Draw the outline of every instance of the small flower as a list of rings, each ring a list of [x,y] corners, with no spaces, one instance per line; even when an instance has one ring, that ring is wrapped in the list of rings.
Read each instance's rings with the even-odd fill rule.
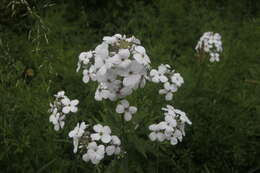
[[[75,153],[76,153],[78,148],[79,140],[83,135],[87,126],[85,123],[86,122],[81,122],[81,124],[77,123],[76,127],[71,131],[69,133],[69,137],[72,138],[73,138],[74,152]]]
[[[93,54],[94,53],[90,51],[88,52],[82,52],[79,56],[79,61],[78,62],[76,71],[78,72],[80,70],[82,62],[85,66],[86,65],[90,62],[91,57],[92,59]]]
[[[88,70],[87,69],[83,70],[83,81],[84,83],[88,83],[91,78],[94,82],[96,80],[95,75],[96,77],[95,68],[92,64]]]
[[[64,98],[65,96],[65,92],[63,91],[59,91],[58,93],[54,95],[56,98]]]
[[[116,108],[116,112],[120,114],[124,114],[124,117],[125,121],[130,121],[132,119],[132,115],[136,113],[137,112],[137,108],[133,106],[130,106],[128,101],[124,99],[125,100],[121,100],[119,104],[118,104]]]
[[[89,142],[87,149],[88,149],[87,153],[85,153],[82,157],[83,160],[87,162],[90,160],[93,164],[98,164],[104,157],[105,152],[105,148],[104,145],[97,145],[97,143],[95,142],[91,142],[90,144]]]
[[[179,88],[184,82],[184,81],[181,75],[179,74],[181,73],[174,73],[171,77],[171,79],[172,83],[173,83],[177,85]]]
[[[153,69],[150,71],[150,75],[152,79],[153,82],[156,83],[162,82],[163,83],[167,82],[168,80],[167,76],[165,76],[165,73],[169,72],[168,68],[171,66],[167,65],[161,64],[158,68],[158,70]]]
[[[65,115],[61,115],[61,114],[55,111],[56,112],[54,112],[50,115],[49,120],[52,124],[53,122],[54,128],[55,129],[53,130],[58,131],[63,128],[65,124],[64,119],[65,119]]]
[[[128,69],[121,75],[124,76],[123,83],[124,86],[135,86],[140,82],[141,78],[141,76],[145,74],[145,70],[144,67],[135,61],[133,61],[130,65]]]
[[[109,143],[111,141],[112,137],[110,136],[111,132],[111,129],[107,126],[103,126],[99,124],[98,124],[94,126],[93,129],[96,133],[91,134],[91,139],[95,141],[101,140],[104,143]]]
[[[167,101],[172,100],[173,94],[173,93],[177,91],[177,86],[173,84],[168,83],[170,82],[165,82],[167,83],[164,83],[164,89],[160,89],[159,92],[159,94],[165,94],[165,98]]]
[[[73,100],[70,100],[69,98],[65,98],[61,100],[61,102],[64,106],[62,110],[62,111],[64,114],[68,114],[69,112],[73,112],[73,113],[77,112],[78,108],[76,106],[78,105],[79,101],[77,99]]]
[[[222,45],[221,38],[220,34],[211,32],[205,32],[200,39],[197,44],[195,48],[197,52],[199,52],[204,51],[204,52],[209,54],[210,58],[210,62],[218,62],[220,60],[219,57],[220,53],[223,51]]]
[[[166,128],[166,123],[161,123],[161,125],[157,124],[153,124],[149,126],[149,130],[153,131],[149,134],[149,137],[152,142],[153,141],[157,140],[161,142],[163,142],[166,138],[165,134],[160,131],[161,130],[165,128]]]
[[[133,56],[136,61],[140,64],[147,65],[150,63],[150,59],[147,55],[144,47],[142,46],[136,46],[134,47],[135,51],[135,54]]]

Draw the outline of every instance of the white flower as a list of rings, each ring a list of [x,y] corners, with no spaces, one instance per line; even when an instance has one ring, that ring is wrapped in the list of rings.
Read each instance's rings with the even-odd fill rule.
[[[116,112],[120,114],[124,114],[124,117],[125,121],[130,121],[132,119],[132,115],[136,113],[137,112],[137,108],[133,106],[130,106],[128,101],[124,99],[125,100],[121,100],[119,104],[118,104],[116,108]]]
[[[70,99],[66,96],[64,91],[59,91],[58,93],[53,96],[57,99],[55,99],[54,103],[50,103],[50,107],[49,111],[51,114],[49,118],[49,120],[53,125],[54,123],[54,129],[57,131],[63,128],[65,124],[65,121],[64,123],[66,116],[64,115],[70,112],[76,112],[77,110],[76,105],[78,104],[78,100],[74,100],[70,101]]]
[[[94,81],[96,80],[95,75],[96,77],[95,68],[92,64],[92,66],[89,67],[91,68],[83,70],[83,81],[84,83],[88,83],[90,79]]]
[[[149,135],[150,140],[153,141],[157,140],[161,142],[163,142],[166,138],[165,134],[160,131],[162,127],[159,127],[161,126],[157,124],[153,124],[149,126],[149,129],[152,131]]]
[[[77,71],[76,69],[77,73],[79,71],[81,67],[81,63],[84,63],[82,64],[87,65],[92,57],[93,55],[94,54],[90,51],[88,52],[82,52],[79,56],[79,60],[77,66]]]
[[[72,138],[73,138],[74,152],[75,153],[77,152],[79,140],[82,136],[84,133],[87,126],[85,123],[86,122],[81,122],[81,124],[77,123],[76,127],[71,131],[69,133],[69,137]]]
[[[116,96],[113,95],[113,92],[112,94],[102,82],[98,87],[95,93],[95,100],[100,101],[103,99],[107,99],[108,98],[112,100],[114,100],[112,99]]]
[[[165,82],[167,83],[164,83],[164,89],[160,89],[159,92],[159,94],[165,94],[165,98],[167,101],[172,100],[173,94],[173,93],[177,91],[177,86],[173,84],[168,83],[170,82]]]
[[[184,128],[186,123],[191,125],[191,122],[183,111],[176,109],[172,106],[171,105],[167,105],[167,107],[161,109],[166,112],[164,112],[165,117],[164,118],[165,121],[161,121],[161,122],[157,124],[153,124],[149,126],[149,130],[152,132],[148,135],[151,141],[155,141],[157,140],[161,142],[165,140],[170,141],[171,146],[172,145],[176,145],[179,141],[181,142],[185,133]]]
[[[65,124],[64,119],[65,119],[65,115],[62,115],[56,111],[55,111],[50,115],[49,120],[52,124],[53,123],[55,131],[57,131],[63,128]]]
[[[61,98],[65,97],[65,92],[63,91],[59,91],[58,93],[54,95],[56,98]]]
[[[150,59],[147,55],[144,47],[140,46],[135,46],[134,48],[136,53],[133,55],[134,59],[139,63],[144,65],[148,65],[150,63]]]
[[[141,76],[145,74],[145,70],[144,67],[135,61],[133,61],[130,65],[128,69],[121,75],[125,77],[124,78],[123,82],[124,86],[131,86],[135,87],[140,81],[141,80]]]
[[[61,102],[64,106],[62,110],[63,113],[68,114],[69,112],[73,112],[73,113],[77,112],[78,108],[76,106],[78,105],[79,101],[77,99],[73,100],[70,100],[69,98],[65,98],[61,100]]]
[[[125,68],[129,66],[131,62],[131,61],[132,60],[128,59],[130,55],[130,51],[127,49],[120,49],[118,53],[119,54],[114,55],[111,59],[112,63],[118,65],[118,67],[123,68]]]
[[[167,65],[161,64],[158,68],[158,70],[153,69],[150,71],[150,75],[151,77],[153,82],[156,83],[162,82],[163,83],[167,82],[168,80],[167,76],[165,76],[165,73],[169,72],[168,67],[169,69],[169,65]]]
[[[107,44],[115,44],[118,40],[118,38],[113,36],[112,37],[108,36],[104,36],[103,39]]]
[[[113,101],[131,94],[134,90],[144,86],[146,82],[147,78],[147,72],[149,69],[150,60],[146,53],[145,48],[140,45],[140,41],[134,37],[126,38],[126,35],[116,34],[113,36],[107,36],[103,37],[103,42],[96,47],[94,51],[90,51],[91,55],[89,59],[84,58],[80,58],[79,65],[83,64],[83,82],[87,84],[90,80],[98,82],[98,87],[95,93],[95,99],[99,101],[105,99],[109,99]],[[86,53],[82,53],[81,57],[86,57]]]
[[[104,145],[97,145],[97,143],[96,142],[93,142],[89,143],[87,148],[88,148],[87,154],[86,152],[82,157],[83,160],[87,162],[90,160],[93,164],[98,164],[104,157],[105,152],[105,148]]]
[[[179,87],[184,83],[184,81],[181,75],[179,74],[181,73],[174,73],[171,77],[171,79],[172,83],[173,83]]]
[[[112,137],[110,136],[111,132],[111,129],[107,126],[103,126],[99,124],[98,124],[93,127],[93,128],[96,133],[91,134],[91,139],[95,141],[101,140],[104,143],[109,143],[111,141]]]
[[[222,45],[221,38],[220,34],[211,32],[205,32],[201,38],[200,39],[195,48],[197,52],[203,51],[209,54],[210,56],[210,62],[218,62],[219,60],[219,55],[223,50]]]

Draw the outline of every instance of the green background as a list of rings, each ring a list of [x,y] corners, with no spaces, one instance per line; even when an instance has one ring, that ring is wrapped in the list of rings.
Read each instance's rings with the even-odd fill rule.
[[[81,0],[67,1],[27,0],[27,4],[20,0],[13,1],[1,0],[0,5],[0,172],[71,172],[149,173],[157,172],[218,173],[255,173],[260,172],[260,1],[256,0],[145,0],[141,1],[105,0]],[[140,89],[127,99],[134,105],[138,107],[138,111],[133,120],[125,125],[127,130],[124,139],[124,149],[128,152],[118,159],[110,158],[106,159],[98,166],[83,162],[79,155],[73,155],[73,145],[67,135],[79,120],[84,120],[92,124],[99,123],[110,125],[114,134],[120,135],[122,125],[114,109],[116,104],[108,101],[98,102],[94,100],[95,83],[83,84],[82,79],[82,74],[75,72],[79,53],[85,51],[93,49],[102,41],[102,37],[118,33],[129,35],[134,35],[140,39],[152,61],[152,67],[156,67],[162,63],[168,63],[183,76],[185,83],[174,96],[174,100],[168,103],[186,112],[193,124],[186,127],[186,136],[182,142],[175,146],[164,143],[159,144],[153,143],[148,139],[148,125],[164,119],[160,109],[167,104],[162,96],[158,95],[159,86],[148,83],[144,89]],[[79,111],[76,115],[72,115],[67,119],[64,131],[55,132],[49,121],[49,103],[53,101],[53,94],[60,90],[65,90],[68,96],[72,99],[76,98],[80,100]],[[209,63],[208,58],[201,64],[196,60],[194,47],[201,36],[206,30],[221,33],[224,50],[220,57],[220,63]],[[140,126],[134,131],[136,124]]]

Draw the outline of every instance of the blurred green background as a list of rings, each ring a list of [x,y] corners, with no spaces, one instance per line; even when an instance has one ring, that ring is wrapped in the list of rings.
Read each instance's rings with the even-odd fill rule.
[[[45,0],[0,0],[0,172],[22,172],[26,173],[35,172],[71,172],[151,173],[155,172],[200,173],[255,173],[260,172],[260,0],[130,0],[77,0],[71,1],[59,0],[55,1]],[[117,32],[129,36],[134,35],[140,39],[152,61],[152,67],[156,67],[162,63],[168,63],[184,76],[185,83],[176,94],[170,104],[186,112],[193,123],[186,131],[187,135],[182,143],[175,146],[164,144],[156,145],[148,140],[148,125],[157,120],[162,120],[161,107],[166,105],[163,96],[158,95],[158,86],[149,84],[143,89],[136,91],[129,101],[138,107],[138,111],[132,123],[127,124],[130,130],[138,123],[138,129],[128,131],[127,136],[126,157],[120,159],[112,158],[106,160],[96,167],[88,163],[83,162],[79,156],[72,153],[73,146],[67,136],[68,131],[73,128],[80,119],[92,123],[109,124],[115,134],[120,134],[120,130],[114,109],[115,104],[108,101],[100,102],[94,101],[94,92],[97,84],[83,84],[82,75],[75,71],[79,53],[85,51],[93,49],[102,41],[102,37],[116,34]],[[55,132],[49,121],[48,107],[54,93],[64,89],[70,98],[78,98],[80,102],[78,114],[70,116],[63,131]],[[223,49],[220,62],[211,64],[207,60],[202,64],[197,63],[194,49],[199,38],[206,31],[218,32],[222,35]]]

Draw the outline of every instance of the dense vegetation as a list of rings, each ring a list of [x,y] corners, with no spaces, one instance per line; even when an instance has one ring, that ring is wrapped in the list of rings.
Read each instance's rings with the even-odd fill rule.
[[[130,173],[137,172],[194,172],[219,173],[228,172],[255,173],[260,171],[260,12],[260,2],[256,0],[147,0],[140,1],[100,0],[49,1],[45,0],[18,0],[14,1],[2,0],[0,6],[0,125],[0,172],[122,172]],[[147,125],[153,121],[161,118],[160,108],[165,105],[162,96],[154,96],[158,91],[157,86],[149,84],[145,89],[138,90],[129,100],[137,105],[139,110],[134,121],[139,124],[139,128],[134,132],[129,130],[127,134],[127,156],[120,159],[108,159],[96,167],[89,163],[85,163],[72,152],[73,147],[69,138],[64,138],[77,121],[83,119],[91,123],[99,122],[110,125],[115,133],[120,133],[120,129],[116,124],[114,110],[109,109],[115,105],[108,101],[98,102],[93,99],[96,84],[83,84],[81,74],[75,72],[79,52],[90,50],[100,43],[103,36],[121,33],[129,36],[134,35],[141,40],[151,59],[153,68],[162,63],[168,63],[184,76],[185,83],[176,95],[171,103],[186,112],[193,123],[187,130],[187,135],[182,143],[175,146],[161,144],[154,150],[156,144],[148,140],[147,136],[148,132]],[[80,100],[79,113],[71,118],[64,131],[55,132],[49,121],[49,102],[53,100],[52,95],[61,89],[65,90],[69,96]],[[221,33],[224,50],[219,63],[210,63],[206,60],[202,65],[196,61],[194,48],[201,35],[208,30]],[[134,125],[130,123],[126,125],[131,129]]]

